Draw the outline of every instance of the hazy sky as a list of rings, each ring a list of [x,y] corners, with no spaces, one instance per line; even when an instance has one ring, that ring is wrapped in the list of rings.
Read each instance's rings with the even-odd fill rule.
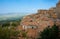
[[[26,13],[26,12],[30,13],[34,13],[39,9],[47,9],[51,7],[54,7],[58,1],[59,0],[0,0],[0,13],[10,13],[17,12],[22,13],[20,12]]]

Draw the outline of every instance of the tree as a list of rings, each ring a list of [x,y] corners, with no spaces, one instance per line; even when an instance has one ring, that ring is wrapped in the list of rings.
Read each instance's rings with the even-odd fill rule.
[[[43,30],[44,31],[39,34],[39,38],[37,39],[57,39],[58,37],[58,31],[59,33],[58,28],[55,24],[52,28],[47,27],[47,28]]]
[[[18,37],[17,37],[20,32],[15,30],[12,28],[9,29],[8,27],[0,27],[0,39],[13,39],[11,38],[16,39],[18,39]]]

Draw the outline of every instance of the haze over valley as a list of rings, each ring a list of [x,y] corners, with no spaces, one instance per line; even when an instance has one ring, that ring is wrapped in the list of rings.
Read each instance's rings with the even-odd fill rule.
[[[20,13],[4,13],[6,14],[1,13],[0,16],[0,21],[7,20],[15,20],[20,19],[24,16],[28,15],[30,13],[22,13],[24,14]]]

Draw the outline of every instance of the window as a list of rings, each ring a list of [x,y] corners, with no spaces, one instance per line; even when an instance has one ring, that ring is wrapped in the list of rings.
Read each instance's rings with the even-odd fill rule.
[[[50,27],[49,25],[48,28]]]
[[[33,25],[32,27],[31,25],[31,29],[34,29]]]
[[[30,22],[33,22],[31,19]]]
[[[23,25],[23,29],[28,29],[26,28],[28,27]]]

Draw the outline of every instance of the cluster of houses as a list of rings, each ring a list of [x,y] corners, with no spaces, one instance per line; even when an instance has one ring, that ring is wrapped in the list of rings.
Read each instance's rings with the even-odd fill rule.
[[[51,27],[55,24],[60,26],[60,0],[56,5],[56,7],[53,7],[47,10],[43,10],[45,9],[41,10],[43,9],[37,11],[37,13],[35,14],[28,15],[24,17],[23,18],[20,24],[22,24],[17,28],[20,30],[24,31],[28,31],[27,34],[27,35],[30,39],[34,39],[37,38],[39,32],[43,31],[46,27]],[[21,37],[21,39],[22,39],[22,38]]]

